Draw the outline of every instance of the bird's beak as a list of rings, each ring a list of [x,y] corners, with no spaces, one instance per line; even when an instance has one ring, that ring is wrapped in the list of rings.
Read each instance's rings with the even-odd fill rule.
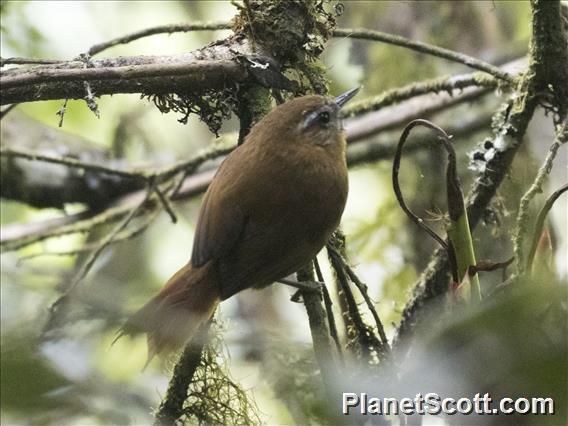
[[[335,102],[338,107],[341,108],[352,98],[359,92],[360,88],[361,87],[357,87],[355,88],[350,90],[342,94],[335,98]]]

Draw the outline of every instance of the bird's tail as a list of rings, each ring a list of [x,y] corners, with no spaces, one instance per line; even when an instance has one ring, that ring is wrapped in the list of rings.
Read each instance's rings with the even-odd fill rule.
[[[148,350],[148,362],[157,354],[177,349],[194,336],[202,324],[211,318],[219,302],[219,292],[213,269],[208,265],[198,268],[193,268],[189,263],[172,276],[161,291],[124,323],[115,340],[125,335],[147,334]]]

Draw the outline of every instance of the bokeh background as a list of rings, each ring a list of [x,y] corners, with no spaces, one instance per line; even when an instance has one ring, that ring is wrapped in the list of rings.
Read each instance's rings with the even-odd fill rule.
[[[144,339],[122,339],[110,346],[120,321],[146,302],[189,257],[201,197],[174,205],[179,221],[175,226],[164,212],[140,236],[107,248],[81,285],[81,294],[67,323],[47,339],[38,340],[50,305],[58,297],[60,285],[71,277],[85,255],[63,256],[48,253],[76,250],[86,242],[85,234],[54,238],[2,256],[1,312],[2,334],[2,424],[148,424],[166,388],[173,361],[155,360],[141,373],[147,353]],[[307,319],[303,305],[289,302],[292,290],[280,284],[259,292],[247,291],[223,303],[219,315],[223,345],[218,359],[227,363],[232,378],[253,394],[263,422],[271,424],[301,423],[310,419],[310,401],[288,395],[318,379],[314,376],[303,377],[304,383],[288,383],[280,359],[308,372],[314,370]],[[73,58],[95,44],[134,31],[163,24],[202,21],[229,21],[237,12],[233,4],[224,1],[162,2],[5,1],[1,2],[1,57]],[[390,181],[392,158],[351,168],[349,198],[341,226],[347,237],[348,256],[376,303],[391,338],[411,289],[436,245],[406,220],[394,197]],[[346,1],[337,27],[377,29],[456,50],[500,65],[526,55],[530,32],[530,4],[524,1],[397,1]],[[23,133],[46,126],[101,149],[112,151],[131,164],[167,164],[192,155],[214,142],[214,137],[195,115],[183,126],[175,113],[161,114],[154,105],[136,95],[118,95],[97,100],[101,116],[98,120],[82,101],[69,101],[62,129],[58,129],[60,101],[38,102],[20,105],[2,121],[3,132],[10,127]],[[432,77],[469,72],[465,67],[393,46],[334,37],[322,55],[333,95],[362,84],[361,98]],[[519,196],[527,189],[553,140],[552,124],[540,113],[531,122],[526,142],[497,195],[493,213],[475,233],[478,257],[501,261],[511,256],[511,237]],[[440,230],[444,211],[444,153],[431,147],[405,156],[401,184],[412,207]],[[442,126],[457,127],[474,117],[485,117],[487,124],[456,139],[463,185],[466,189],[477,172],[469,167],[469,157],[476,145],[491,134],[490,116],[505,99],[498,91],[430,118]],[[107,51],[104,55],[174,54],[192,50],[229,35],[228,30],[152,36]],[[0,203],[3,233],[12,226],[62,216],[62,210],[36,209],[4,199]],[[566,280],[566,199],[560,199],[551,214],[556,278]],[[536,197],[539,205],[546,195],[566,181],[566,150],[560,152],[544,194]],[[238,130],[238,122],[233,118],[223,126],[222,135]],[[400,128],[376,136],[395,142]],[[501,279],[498,273],[484,276],[486,286]],[[83,207],[69,204],[64,210],[68,215]],[[329,280],[325,256],[319,256]]]

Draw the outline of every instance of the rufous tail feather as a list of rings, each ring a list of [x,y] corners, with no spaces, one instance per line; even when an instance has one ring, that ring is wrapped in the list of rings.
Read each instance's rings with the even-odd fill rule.
[[[128,319],[118,332],[115,341],[125,335],[131,336],[142,333],[147,333],[148,351],[147,365],[155,355],[178,349],[194,336],[202,324],[210,319],[219,302],[219,291],[212,266],[206,265],[200,268],[193,268],[189,263],[171,277],[162,290],[144,306]]]

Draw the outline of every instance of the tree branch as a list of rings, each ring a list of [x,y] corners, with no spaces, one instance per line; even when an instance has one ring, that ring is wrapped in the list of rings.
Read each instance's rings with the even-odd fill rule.
[[[403,47],[423,53],[439,57],[455,62],[461,63],[471,68],[485,72],[497,78],[510,82],[514,82],[515,78],[497,67],[485,62],[462,53],[416,41],[410,40],[401,36],[386,33],[372,30],[347,29],[343,28],[334,30],[333,37],[345,37],[355,39],[378,41]]]
[[[567,127],[565,122],[558,130],[556,139],[551,146],[543,164],[538,171],[536,176],[530,187],[522,197],[520,201],[519,209],[517,213],[515,238],[514,236],[513,247],[516,262],[517,272],[521,274],[528,270],[527,268],[528,264],[527,260],[530,260],[531,256],[527,259],[525,257],[524,245],[527,235],[527,229],[529,218],[529,207],[530,203],[535,196],[542,191],[542,186],[546,178],[552,169],[553,163],[561,144],[566,143],[567,133]]]
[[[375,97],[358,101],[344,108],[343,113],[345,117],[351,117],[371,112],[402,101],[419,96],[431,93],[447,92],[451,96],[454,91],[462,90],[469,87],[485,87],[491,89],[497,87],[499,81],[487,74],[477,73],[452,76],[444,76],[433,79],[415,83],[399,88],[388,90]]]
[[[50,238],[77,233],[89,232],[93,227],[118,220],[126,214],[144,195],[144,191],[138,191],[124,196],[101,212],[97,210],[86,210],[72,215],[68,215],[35,223],[16,224],[3,227],[0,239],[0,247],[3,252],[13,251]],[[206,190],[214,175],[217,170],[208,170],[187,178],[176,193],[171,197],[174,201],[186,199],[202,193]],[[147,202],[148,208],[152,208],[155,200],[151,199]]]
[[[380,101],[381,95],[377,96],[376,111],[346,120],[346,127],[351,143],[364,139],[373,134],[403,126],[408,122],[414,119],[428,117],[435,113],[448,109],[458,104],[473,101],[485,95],[492,90],[488,87],[476,86],[464,87],[459,94],[443,91],[439,94],[432,91],[414,95],[417,84],[415,83],[398,89],[393,89],[384,101]],[[522,58],[503,65],[503,70],[516,73],[521,69],[525,68],[526,59]],[[393,102],[391,101],[402,102],[397,105],[392,105],[384,109],[382,102]],[[449,77],[449,81],[444,84],[442,78],[438,84],[451,86],[453,77]],[[418,83],[419,88],[426,82]],[[436,86],[425,84],[431,88],[435,88]]]
[[[176,32],[205,31],[221,30],[230,29],[229,23],[221,22],[196,22],[192,24],[175,24],[152,27],[126,35],[101,43],[94,45],[87,52],[91,57],[109,48],[122,44],[126,44],[144,37],[165,33],[170,34]]]
[[[217,143],[189,158],[166,166],[160,165],[146,165],[142,167],[126,166],[123,161],[110,159],[110,153],[105,150],[93,148],[85,141],[27,119],[22,120],[17,116],[15,121],[9,120],[2,127],[2,146],[0,150],[2,186],[1,191],[2,198],[17,200],[36,207],[54,207],[61,208],[67,203],[85,203],[92,209],[101,209],[120,196],[141,189],[149,179],[155,179],[159,183],[165,182],[177,174],[184,172],[189,175],[208,160],[220,157],[231,151],[233,147],[230,143]],[[21,129],[24,125],[27,131],[22,134]],[[64,157],[53,153],[65,153]]]
[[[165,397],[162,400],[158,409],[155,414],[155,425],[173,425],[183,415],[183,406],[187,398],[188,388],[201,361],[204,345],[208,340],[209,331],[211,326],[211,320],[203,324],[199,330],[195,338],[187,343],[181,355],[175,365],[168,387]]]
[[[14,76],[7,76],[0,79],[0,83],[5,90],[39,83],[62,82],[78,82],[95,80],[99,81],[114,80],[134,80],[146,77],[185,76],[199,82],[203,80],[203,74],[213,73],[214,78],[218,79],[220,75],[233,77],[240,76],[243,80],[246,75],[241,66],[234,62],[226,60],[202,60],[188,63],[170,63],[142,64],[94,68],[33,69]]]
[[[453,51],[421,42],[413,41],[401,36],[372,30],[362,29],[348,29],[345,28],[333,30],[333,37],[340,38],[350,38],[375,41],[391,44],[407,48],[423,53],[443,58],[452,61],[464,64],[472,68],[489,73],[500,79],[512,81],[510,75],[494,66],[483,61],[458,52]],[[113,39],[109,41],[92,46],[87,53],[92,56],[119,44],[125,44],[141,38],[153,35],[167,33],[197,31],[216,30],[231,29],[230,23],[220,22],[213,22],[209,23],[175,24],[153,27]]]
[[[543,231],[546,218],[553,205],[560,196],[568,190],[568,184],[564,184],[562,187],[552,193],[546,200],[537,217],[532,236],[532,240],[527,258],[526,268],[525,271],[530,272],[531,270],[540,239]]]
[[[116,200],[110,212],[96,214],[96,210],[87,210],[83,212],[35,223],[14,224],[3,226],[0,238],[0,246],[3,251],[12,251],[49,238],[77,232],[85,232],[93,226],[118,219],[122,213],[122,207],[128,209],[132,202],[140,196],[141,192],[124,191],[122,198]],[[392,159],[396,150],[396,140],[398,136],[392,133],[387,133],[382,137],[363,143],[349,144],[347,154],[347,160],[349,167],[366,163]],[[209,169],[198,173],[191,174],[184,179],[179,191],[173,195],[173,201],[181,201],[200,194],[206,190],[217,169]],[[492,116],[485,114],[461,123],[459,127],[443,126],[457,138],[488,127]],[[62,206],[64,202],[80,202],[79,194],[86,194],[92,201],[93,195],[83,190],[69,193],[62,190],[70,185],[65,183],[60,187],[51,188],[49,206]],[[37,183],[28,182],[23,174],[25,185],[15,186],[2,186],[2,197],[8,188],[17,189],[22,189],[22,194],[38,193],[43,194],[47,190],[42,186],[36,188]],[[406,152],[415,151],[425,147],[424,139],[430,137],[427,133],[418,133],[411,135]],[[106,202],[95,204],[99,208],[122,194],[105,191],[102,193],[110,195]],[[118,191],[125,185],[120,181],[115,181],[111,188]],[[216,155],[211,154],[211,159],[218,158],[225,154],[220,148]],[[14,197],[7,197],[27,202],[16,192]],[[143,181],[129,180],[137,184],[143,185]],[[37,175],[38,170],[32,169],[28,172]],[[84,175],[77,174],[77,179],[85,179]],[[120,169],[126,174],[131,173],[126,169]],[[77,183],[71,186],[81,188]],[[53,179],[46,180],[52,184]],[[2,172],[8,169],[4,166]],[[60,195],[67,198],[60,199]],[[59,162],[54,157],[54,162]],[[151,170],[156,168],[146,167]],[[192,157],[195,161],[198,157]],[[189,163],[180,162],[185,165]]]
[[[195,60],[193,56],[178,55],[170,57],[117,58],[113,60],[93,61],[90,68],[54,68],[36,67],[28,71],[6,74],[0,78],[2,89],[1,105],[6,104],[58,99],[83,99],[86,95],[84,83],[87,80],[96,96],[124,93],[156,93],[195,92],[224,87],[228,82],[237,83],[245,81],[248,75],[246,68],[238,63],[227,59],[215,60]],[[123,65],[125,60],[134,64]]]
[[[395,154],[396,150],[397,141],[399,137],[398,130],[392,130],[394,131],[382,132],[373,139],[360,142],[356,140],[348,145],[347,154],[347,163],[349,167],[385,160],[392,160]],[[467,136],[485,129],[490,130],[492,113],[482,113],[477,116],[467,116],[457,125],[454,123],[448,123],[443,126],[457,140],[461,137]],[[425,132],[417,132],[410,135],[405,149],[405,153],[409,153],[428,148],[428,146],[425,142],[431,139],[433,136]]]

